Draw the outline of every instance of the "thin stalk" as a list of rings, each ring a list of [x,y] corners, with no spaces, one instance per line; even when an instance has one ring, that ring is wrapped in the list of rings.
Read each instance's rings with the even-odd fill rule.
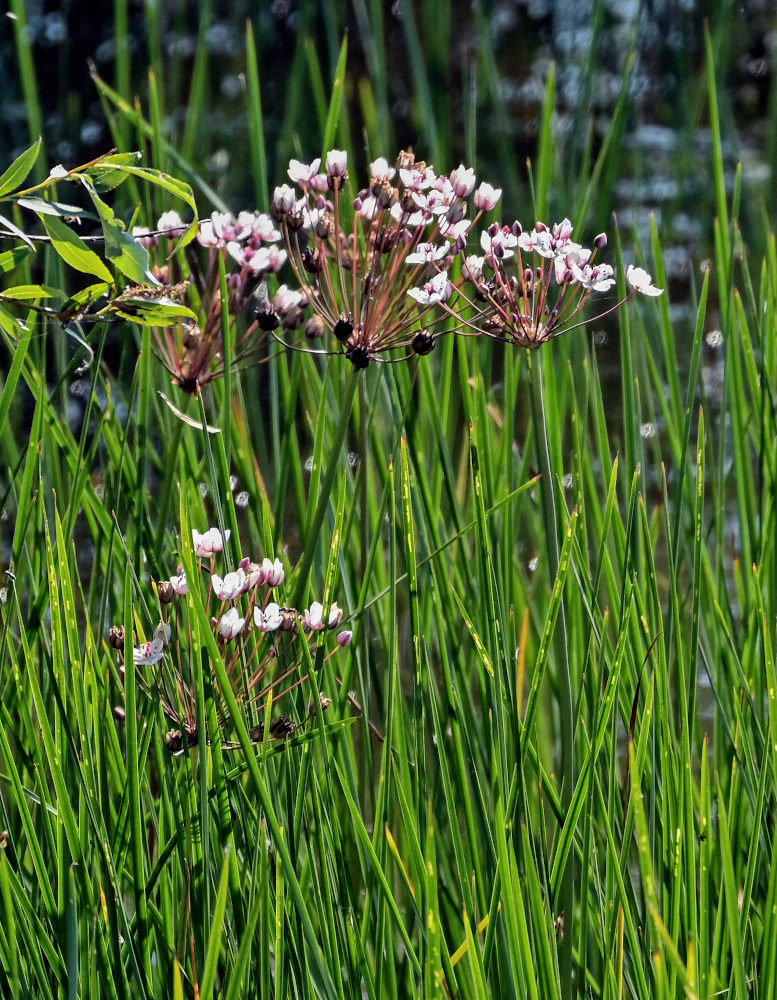
[[[539,468],[549,573],[551,584],[558,574],[560,551],[558,513],[555,487],[547,428],[544,388],[544,359],[541,352],[529,352],[529,367],[531,374],[531,393],[535,444]],[[559,669],[558,684],[561,754],[560,766],[562,809],[565,813],[570,804],[574,788],[574,728],[572,688],[568,655],[565,605],[562,600],[560,611],[560,626],[554,634]],[[574,931],[574,858],[571,852],[560,880],[560,895],[557,915],[564,913],[565,931],[560,947],[560,977],[563,997],[572,997],[572,974]]]
[[[345,389],[339,421],[332,440],[331,457],[319,494],[317,506],[312,524],[305,540],[305,549],[296,572],[296,583],[294,591],[292,606],[298,607],[306,586],[309,572],[315,552],[315,542],[319,536],[334,483],[341,467],[337,461],[347,433],[351,417],[353,402],[358,384],[358,371],[351,372]]]

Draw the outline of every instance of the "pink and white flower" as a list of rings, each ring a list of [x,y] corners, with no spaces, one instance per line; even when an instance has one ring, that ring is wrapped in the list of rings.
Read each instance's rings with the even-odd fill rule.
[[[138,647],[133,648],[133,660],[136,665],[154,665],[163,659],[165,643],[164,639],[160,636],[155,638],[149,642],[143,643]]]
[[[236,571],[228,572],[223,578],[216,574],[211,575],[211,580],[214,592],[217,598],[222,601],[227,601],[232,600],[239,596],[246,591],[248,583],[248,579],[243,569],[239,568]]]
[[[433,277],[420,288],[410,288],[408,294],[416,300],[421,306],[431,306],[448,300],[452,292],[452,285],[446,271],[441,271]]]
[[[446,241],[443,245],[439,246],[432,243],[419,243],[414,252],[410,254],[405,258],[405,262],[409,264],[417,264],[432,263],[442,259],[447,256],[450,246],[450,242]]]
[[[262,562],[262,569],[264,573],[264,582],[267,587],[277,587],[281,585],[285,578],[285,571],[281,560],[277,557],[273,562],[268,558],[264,558]]]
[[[309,186],[311,182],[318,172],[321,164],[321,157],[314,159],[310,164],[305,164],[298,160],[292,158],[289,164],[288,175],[293,182],[303,187]]]
[[[227,643],[242,632],[245,622],[245,618],[241,617],[237,608],[232,607],[226,614],[222,616],[218,622],[218,628],[221,635]]]
[[[217,528],[213,527],[201,534],[197,529],[192,529],[193,545],[195,555],[200,558],[207,558],[212,557],[215,553],[223,551],[225,542],[229,539],[231,532],[227,528],[223,539],[220,531]]]
[[[157,224],[157,230],[162,233],[171,238],[179,236],[183,234],[187,228],[177,211],[171,210],[162,214],[159,218]]]
[[[185,572],[181,571],[179,574],[169,577],[169,582],[177,595],[182,596],[187,594],[189,590]]]
[[[507,225],[499,229],[496,224],[481,233],[480,245],[488,257],[508,260],[514,256],[514,249],[518,243],[518,239]]]
[[[490,184],[482,181],[474,195],[474,203],[477,209],[488,211],[493,209],[501,197],[502,189],[495,188]]]
[[[254,622],[256,626],[260,631],[265,632],[277,631],[281,628],[283,621],[283,617],[279,605],[271,601],[263,611],[259,606],[254,608]]]

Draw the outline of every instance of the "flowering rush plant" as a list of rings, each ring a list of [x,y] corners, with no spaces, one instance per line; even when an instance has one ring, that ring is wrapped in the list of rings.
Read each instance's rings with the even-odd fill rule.
[[[307,302],[313,313],[304,330],[311,340],[328,330],[357,370],[376,360],[401,360],[412,354],[429,354],[439,334],[451,329],[464,334],[489,336],[520,347],[535,348],[563,333],[615,311],[635,292],[653,296],[661,293],[644,270],[630,265],[625,276],[629,289],[624,299],[603,307],[591,320],[579,316],[591,295],[607,293],[615,283],[613,267],[597,258],[608,242],[604,233],[595,238],[592,250],[573,240],[573,228],[568,219],[550,226],[540,222],[527,232],[518,220],[509,225],[495,222],[480,231],[476,223],[499,202],[502,190],[477,181],[474,171],[462,164],[448,175],[439,174],[408,151],[401,152],[394,166],[381,157],[370,164],[370,182],[353,198],[346,197],[347,154],[335,150],[307,165],[292,159],[288,171],[291,182],[275,188],[271,213],[280,230],[285,251],[299,286],[300,302]],[[275,331],[281,322],[271,302],[259,314],[260,325]]]
[[[156,587],[163,617],[150,639],[131,648],[139,685],[149,697],[157,698],[166,716],[175,726],[166,733],[165,744],[175,754],[199,741],[193,671],[199,669],[199,657],[190,655],[191,635],[185,600],[191,586],[200,586],[205,606],[212,609],[211,627],[224,659],[225,671],[234,694],[247,712],[251,740],[286,739],[299,731],[318,711],[328,708],[331,700],[320,694],[309,703],[303,719],[273,713],[274,705],[310,680],[306,665],[311,657],[302,647],[326,642],[329,634],[336,635],[326,659],[351,643],[352,631],[339,628],[344,614],[335,602],[326,609],[321,602],[313,602],[302,612],[282,605],[280,595],[286,572],[280,559],[265,558],[257,563],[246,557],[234,568],[219,575],[217,562],[230,535],[212,527],[205,532],[193,531],[193,547],[200,571],[195,581],[189,581],[182,567]],[[112,627],[107,639],[124,660],[127,645],[123,627]],[[214,672],[212,679],[220,728],[226,728],[228,718]]]
[[[190,302],[198,318],[154,329],[157,354],[177,385],[185,392],[194,393],[224,373],[224,313],[231,324],[232,366],[237,368],[254,358],[267,335],[254,314],[241,329],[236,320],[253,305],[267,275],[277,273],[286,261],[286,252],[278,245],[281,235],[267,214],[243,211],[237,214],[214,212],[210,219],[200,221],[195,242],[176,254],[176,242],[187,230],[177,211],[168,211],[160,217],[153,232],[144,227],[134,227],[133,234],[155,259],[153,274],[167,291],[171,289]],[[286,323],[302,322],[298,310],[286,310],[283,318]],[[226,311],[222,304],[221,281],[223,267],[227,294]]]
[[[416,160],[411,151],[402,152],[393,166],[383,157],[370,163],[370,183],[354,198],[346,196],[347,153],[335,149],[327,154],[322,171],[319,158],[307,165],[292,159],[288,172],[294,186],[285,184],[275,189],[270,213],[281,230],[284,248],[302,294],[314,313],[304,329],[311,340],[327,330],[339,341],[340,349],[358,370],[374,361],[401,360],[411,354],[427,355],[449,321],[433,308],[451,298],[452,286],[448,271],[456,255],[466,246],[469,228],[498,201],[501,192],[484,183],[476,188],[475,172],[462,166],[448,175],[437,175],[430,165]],[[270,312],[265,322],[276,322]],[[398,350],[400,358],[389,357]]]

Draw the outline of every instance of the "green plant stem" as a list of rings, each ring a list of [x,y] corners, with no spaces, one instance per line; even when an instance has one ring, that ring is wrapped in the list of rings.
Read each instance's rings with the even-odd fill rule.
[[[292,606],[297,607],[303,596],[315,551],[315,543],[318,538],[336,477],[341,470],[338,458],[347,433],[352,413],[352,407],[359,380],[359,372],[353,371],[346,385],[339,420],[333,437],[329,464],[321,486],[315,515],[305,542],[305,549],[295,574],[296,578]]]
[[[551,585],[559,570],[560,542],[558,512],[546,419],[544,380],[544,355],[540,352],[529,352],[529,365],[531,377],[532,409],[536,451],[541,478],[540,483],[545,527],[549,577]],[[565,607],[562,600],[560,612],[560,626],[554,635],[559,669],[559,707],[561,758],[560,764],[562,809],[566,811],[571,801],[574,788],[574,733],[573,702],[566,629]],[[574,859],[571,852],[560,881],[561,887],[556,916],[564,914],[565,928],[560,950],[561,997],[572,997],[572,982],[574,895]]]

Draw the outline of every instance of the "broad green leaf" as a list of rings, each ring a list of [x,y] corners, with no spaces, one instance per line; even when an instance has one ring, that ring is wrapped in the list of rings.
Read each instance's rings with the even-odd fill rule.
[[[98,255],[87,247],[81,239],[66,225],[57,218],[39,216],[56,251],[68,265],[81,272],[93,275],[105,281],[113,283],[113,276]]]
[[[32,252],[29,246],[17,247],[5,252],[0,253],[0,273],[6,273],[12,271],[20,265]]]
[[[133,298],[114,300],[109,307],[111,312],[121,317],[142,325],[167,326],[173,325],[177,320],[184,319],[196,320],[196,315],[191,309],[170,299]]]
[[[129,152],[106,156],[97,164],[90,168],[86,173],[92,180],[95,188],[99,193],[115,188],[125,180],[128,175],[124,167],[128,165],[134,165],[141,156],[140,152]]]
[[[102,296],[109,292],[112,287],[112,283],[100,282],[86,286],[75,293],[68,299],[63,308],[65,312],[71,310],[80,311],[92,304]]]
[[[123,168],[129,174],[136,176],[150,184],[160,187],[184,202],[192,210],[194,217],[186,230],[179,239],[177,245],[180,248],[188,244],[195,236],[198,230],[199,221],[197,209],[192,190],[189,185],[169,175],[150,168],[127,166]]]
[[[30,172],[36,161],[41,148],[42,141],[40,136],[34,144],[19,155],[0,177],[0,198],[19,187]]]
[[[105,241],[105,255],[125,276],[135,283],[156,285],[160,284],[150,271],[148,253],[140,243],[127,229],[111,208],[99,197],[90,178],[84,176],[80,178],[86,188],[100,217]]]
[[[54,216],[68,220],[95,219],[95,215],[78,206],[65,203],[47,200],[43,198],[33,196],[20,198],[16,202],[19,206],[30,210],[39,215]]]
[[[49,286],[35,285],[20,285],[3,288],[0,295],[8,299],[22,299],[24,300],[42,298],[53,298],[66,299],[66,293],[61,290]]]
[[[32,241],[28,235],[7,217],[0,214],[0,224],[6,232],[6,234],[13,234],[25,242],[30,249],[34,249]]]
[[[105,281],[113,282],[113,276],[94,251],[89,248],[80,237],[75,234],[71,228],[57,218],[47,218],[40,216],[41,221],[51,240],[51,244],[63,260],[77,271],[81,271],[85,274],[91,274]]]

